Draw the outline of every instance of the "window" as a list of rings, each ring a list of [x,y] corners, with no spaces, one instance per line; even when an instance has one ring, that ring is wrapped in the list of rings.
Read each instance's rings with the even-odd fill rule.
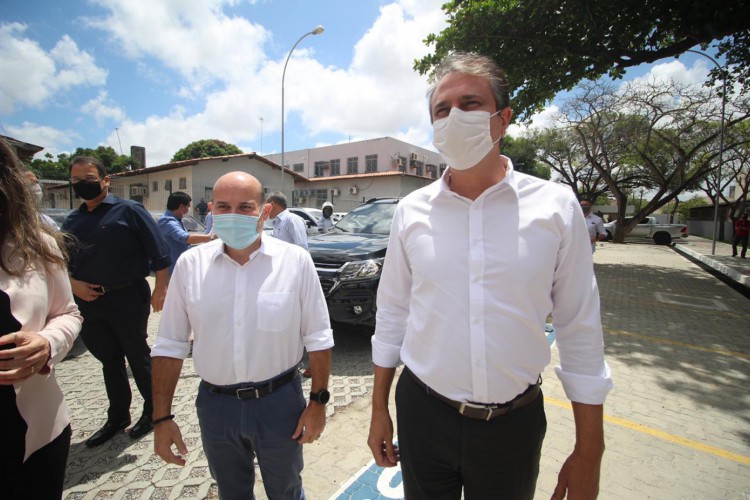
[[[323,170],[328,162],[322,161],[318,161],[314,163],[314,177],[322,177],[323,175]]]
[[[304,170],[304,163],[295,163],[294,165],[293,163],[293,168],[294,172],[303,172]]]
[[[329,175],[332,176],[340,175],[340,159],[333,159],[335,160],[330,160],[329,165],[330,163],[330,171]]]
[[[423,176],[423,166],[421,162],[415,162],[414,166],[415,170],[415,175],[419,176]]]
[[[170,180],[165,180],[164,183],[164,190],[166,191],[170,191],[171,193],[172,187],[172,181]]]
[[[183,177],[179,178],[179,189],[187,189],[187,181],[186,177]]]
[[[358,172],[358,157],[351,157],[347,159],[347,174],[357,174]]]
[[[377,154],[372,154],[374,155],[366,155],[365,158],[365,171],[366,173],[373,172],[377,172]]]
[[[158,191],[158,185],[159,185],[158,181],[153,181],[152,184],[152,192],[154,192]]]

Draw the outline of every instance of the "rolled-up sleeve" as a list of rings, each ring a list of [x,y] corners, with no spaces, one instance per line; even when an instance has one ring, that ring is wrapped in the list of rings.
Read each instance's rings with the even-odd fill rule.
[[[191,331],[191,327],[186,305],[183,282],[186,268],[185,262],[180,259],[171,278],[160,320],[157,336],[151,352],[151,357],[167,357],[179,359],[186,359],[190,351],[190,344],[189,339]]]
[[[410,268],[403,244],[401,230],[402,225],[401,206],[396,209],[391,227],[388,245],[378,289],[377,302],[376,329],[371,341],[372,345],[372,359],[375,365],[387,368],[392,368],[398,366],[401,348],[404,340],[409,312],[410,297],[412,286],[412,277]]]
[[[603,404],[608,393],[613,387],[610,370],[604,359],[603,338],[600,314],[599,292],[593,270],[593,264],[587,227],[575,199],[571,195],[565,216],[567,230],[563,231],[562,245],[559,250],[552,291],[554,324],[556,329],[556,340],[561,364],[554,369],[561,381],[567,396],[571,401],[589,404]]]

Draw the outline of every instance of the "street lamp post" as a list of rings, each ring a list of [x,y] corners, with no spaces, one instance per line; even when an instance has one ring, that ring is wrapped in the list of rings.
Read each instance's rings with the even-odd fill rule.
[[[726,87],[726,76],[722,75],[723,88],[722,93],[721,123],[720,136],[720,147],[716,180],[716,190],[714,204],[714,222],[712,244],[712,250],[711,254],[715,256],[715,251],[718,228],[718,216],[721,187],[721,169],[722,165],[724,144],[725,122]],[[716,60],[710,56],[702,52],[690,49],[685,51],[696,54],[708,58],[721,72],[722,68]]]
[[[281,170],[281,191],[283,194],[284,186],[284,169],[285,161],[284,126],[285,122],[284,109],[284,89],[285,75],[288,62],[296,46],[306,37],[310,35],[317,35],[324,32],[324,28],[322,25],[318,25],[315,29],[301,36],[293,46],[288,55],[283,69],[282,78],[281,111]]]

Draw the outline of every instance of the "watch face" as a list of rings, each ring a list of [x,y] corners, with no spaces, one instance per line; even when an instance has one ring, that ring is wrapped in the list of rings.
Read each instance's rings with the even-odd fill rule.
[[[326,404],[329,402],[330,398],[330,394],[328,390],[323,390],[318,393],[311,393],[310,395],[310,399],[317,402],[322,404]]]

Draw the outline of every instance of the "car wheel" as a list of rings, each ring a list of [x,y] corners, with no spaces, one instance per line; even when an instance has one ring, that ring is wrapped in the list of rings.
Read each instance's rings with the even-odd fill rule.
[[[654,236],[654,242],[658,245],[667,245],[671,244],[672,239],[670,234],[663,232],[659,232],[661,233],[656,233]]]
[[[606,234],[605,241],[611,241],[613,238],[613,236],[611,232],[607,231],[606,230]]]

